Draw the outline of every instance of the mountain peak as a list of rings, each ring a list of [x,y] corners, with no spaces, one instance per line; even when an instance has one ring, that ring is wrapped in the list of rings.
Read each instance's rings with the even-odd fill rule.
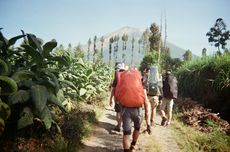
[[[122,27],[112,32],[105,35],[104,34],[105,41],[109,41],[109,38],[115,36],[115,35],[119,35],[120,37],[124,34],[128,34],[129,36],[135,34],[133,33],[138,33],[138,35],[140,35],[145,31],[139,28],[129,26],[125,26],[123,27]]]

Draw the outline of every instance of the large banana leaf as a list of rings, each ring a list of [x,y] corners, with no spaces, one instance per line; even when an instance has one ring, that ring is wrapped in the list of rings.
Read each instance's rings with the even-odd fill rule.
[[[31,109],[28,107],[24,107],[24,108],[20,115],[20,118],[17,123],[17,129],[21,129],[29,125],[33,124],[33,120],[34,116]]]
[[[35,85],[31,87],[31,95],[33,103],[35,107],[35,112],[39,112],[40,113],[45,108],[47,101],[48,97],[48,93],[46,87],[45,87],[41,85]]]

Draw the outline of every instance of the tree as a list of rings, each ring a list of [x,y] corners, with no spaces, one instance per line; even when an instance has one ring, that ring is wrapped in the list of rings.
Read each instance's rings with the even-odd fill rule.
[[[152,65],[156,65],[157,64],[157,60],[158,56],[157,52],[147,52],[142,60],[140,64],[140,66],[139,70],[142,72],[143,72],[145,68]]]
[[[100,39],[101,43],[101,57],[103,60],[103,46],[104,42],[104,38],[103,35]]]
[[[226,43],[227,45],[226,41],[229,40],[230,36],[230,33],[227,29],[226,31],[226,27],[227,27],[222,18],[218,18],[216,21],[216,22],[213,27],[211,27],[209,32],[205,35],[209,37],[208,40],[212,45],[213,43],[216,48],[217,46],[219,53],[220,51],[220,45],[222,49],[225,49]]]
[[[77,47],[74,48],[74,54],[75,58],[84,58],[84,52],[80,43],[79,43]]]
[[[72,52],[72,46],[70,42],[68,45],[67,51],[69,52]]]
[[[135,38],[133,36],[132,41],[132,53],[131,66],[133,63],[133,56],[134,48]]]
[[[208,49],[204,48],[202,50],[202,58],[206,57],[207,55],[206,54],[207,50]]]
[[[150,28],[151,34],[149,38],[150,46],[150,51],[154,51],[152,50],[158,51],[160,46],[161,34],[159,28],[156,24],[157,23],[153,23]]]
[[[122,56],[122,61],[125,62],[125,56],[124,49],[125,51],[127,47],[128,35],[127,34],[123,34],[122,37],[123,44],[122,51],[123,49]]]
[[[109,40],[109,66],[111,62],[112,46],[113,42],[114,42],[114,38],[112,36]]]
[[[126,48],[126,46],[128,39],[128,35],[127,34],[123,34],[122,36],[123,46],[123,50],[127,49]]]
[[[146,50],[149,50],[149,39],[150,33],[148,29],[146,29],[142,34],[142,38],[143,42],[142,40],[143,46],[144,53]]]
[[[115,62],[117,60],[118,48],[118,42],[120,38],[119,35],[115,35],[114,38],[115,45],[114,46],[114,52]]]
[[[87,58],[89,62],[90,51],[90,47],[92,42],[91,43],[91,38],[89,38],[88,43],[88,51]]]
[[[140,38],[138,41],[139,48],[138,53],[142,52],[141,51],[140,52],[141,48],[142,39]]]
[[[95,64],[95,60],[96,54],[97,53],[96,46],[97,36],[95,34],[94,39],[94,48],[93,61]]]
[[[188,61],[192,60],[192,52],[189,50],[187,50],[183,56],[184,61]]]

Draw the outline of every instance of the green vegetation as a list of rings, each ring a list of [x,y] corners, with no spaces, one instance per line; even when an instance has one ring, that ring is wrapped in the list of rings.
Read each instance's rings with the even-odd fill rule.
[[[0,93],[0,132],[1,138],[0,143],[1,151],[6,151],[12,146],[8,140],[11,139],[22,143],[13,143],[16,151],[18,145],[22,144],[28,151],[32,150],[34,142],[38,143],[36,148],[52,151],[58,151],[64,148],[64,151],[75,151],[77,146],[81,143],[81,139],[87,132],[88,125],[96,122],[95,106],[99,106],[102,98],[98,98],[101,94],[107,90],[110,78],[110,68],[98,60],[93,63],[89,63],[80,58],[84,56],[79,46],[74,53],[70,44],[67,50],[62,47],[56,48],[57,42],[54,40],[45,43],[39,38],[32,34],[25,34],[22,30],[23,34],[9,39],[5,38],[1,32],[0,33]],[[19,38],[24,38],[22,44],[18,47],[13,46]],[[48,143],[51,139],[56,139],[55,143],[51,143],[44,147],[38,147],[43,143]],[[60,145],[55,148],[56,142]],[[80,103],[84,103],[82,108]],[[89,108],[91,104],[94,108]],[[82,111],[83,108],[87,111]]]
[[[178,113],[174,115],[174,122],[172,125],[173,130],[173,134],[181,150],[185,152],[201,151],[201,152],[205,151],[209,151],[224,152],[230,151],[230,138],[229,136],[224,134],[219,130],[218,125],[211,121],[208,121],[207,125],[215,129],[210,133],[204,133],[197,130],[184,124],[180,121],[180,113]]]
[[[230,97],[229,95],[230,85],[230,56],[228,53],[221,56],[217,55],[213,56],[204,57],[201,59],[190,62],[186,62],[177,70],[178,86],[179,94],[184,97],[190,97],[199,102],[211,108],[215,111],[219,111],[223,118],[228,119],[229,104],[230,105],[229,101]]]
[[[181,93],[181,95],[186,96],[190,96],[195,98],[200,99],[204,96],[205,92],[209,90],[210,89],[214,90],[218,92],[224,91],[225,89],[229,89],[230,85],[230,79],[229,81],[230,73],[230,55],[226,54],[222,56],[214,56],[202,58],[201,60],[197,60],[190,62],[186,62],[179,68],[177,72],[179,83],[179,89]]]

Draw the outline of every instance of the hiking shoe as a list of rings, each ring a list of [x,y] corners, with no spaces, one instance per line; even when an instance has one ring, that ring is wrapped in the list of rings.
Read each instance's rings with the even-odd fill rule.
[[[168,122],[167,120],[166,126],[169,126],[170,124],[169,120]]]
[[[165,126],[167,121],[167,118],[165,117],[163,117],[161,123],[162,126]]]
[[[136,145],[131,145],[130,148],[130,152],[136,152],[134,151],[138,150],[138,146]]]
[[[114,129],[115,131],[120,132],[121,131],[121,127],[120,126],[116,126]]]

